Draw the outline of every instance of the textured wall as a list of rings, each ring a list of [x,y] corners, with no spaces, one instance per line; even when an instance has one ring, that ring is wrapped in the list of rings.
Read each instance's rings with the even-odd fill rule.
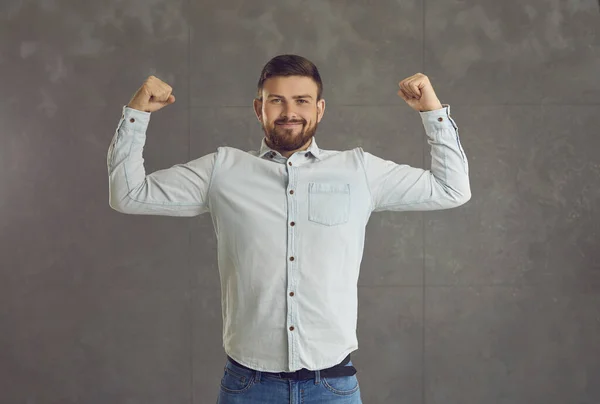
[[[418,72],[428,75],[441,102],[450,104],[470,163],[472,199],[462,207],[439,212],[375,213],[369,223],[360,280],[359,349],[354,355],[364,403],[457,404],[596,404],[600,403],[600,16],[596,0],[474,1],[283,1],[151,0],[51,1],[1,0],[0,9],[0,403],[47,404],[95,403],[196,404],[215,403],[225,359],[221,344],[221,319],[215,235],[209,214],[190,219],[120,214],[109,207],[106,155],[124,104],[151,73],[173,86],[176,103],[152,115],[144,154],[147,173],[194,159],[226,144],[246,150],[259,148],[262,133],[251,108],[260,68],[275,54],[297,53],[317,63],[323,78],[327,110],[317,132],[321,148],[348,149],[359,146],[380,157],[429,169],[429,151],[420,117],[397,96],[399,81]]]

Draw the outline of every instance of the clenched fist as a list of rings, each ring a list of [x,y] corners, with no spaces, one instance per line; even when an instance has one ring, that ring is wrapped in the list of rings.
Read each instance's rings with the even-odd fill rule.
[[[399,82],[400,90],[398,91],[398,95],[405,100],[408,105],[416,111],[423,112],[435,110],[443,108],[443,106],[436,95],[434,90],[428,77],[420,72]]]
[[[154,76],[149,76],[143,84],[134,95],[127,106],[128,107],[145,112],[154,112],[159,110],[165,106],[175,102],[175,96],[171,94],[172,92],[172,87]]]

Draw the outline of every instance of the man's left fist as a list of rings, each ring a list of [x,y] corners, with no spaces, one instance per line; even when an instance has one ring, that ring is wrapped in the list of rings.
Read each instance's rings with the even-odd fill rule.
[[[443,108],[433,89],[428,77],[420,72],[399,82],[400,90],[398,91],[398,95],[407,102],[410,107],[419,112],[424,112]]]

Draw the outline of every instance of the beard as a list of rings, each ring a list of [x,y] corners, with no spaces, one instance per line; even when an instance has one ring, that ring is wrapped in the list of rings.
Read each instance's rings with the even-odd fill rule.
[[[307,128],[305,122],[293,121],[294,122],[298,122],[301,126],[286,128],[275,123],[268,130],[263,124],[263,129],[265,133],[269,146],[274,149],[281,151],[291,151],[299,149],[309,141],[315,135],[318,124],[315,119],[315,125]],[[282,123],[288,123],[285,121],[277,122]]]

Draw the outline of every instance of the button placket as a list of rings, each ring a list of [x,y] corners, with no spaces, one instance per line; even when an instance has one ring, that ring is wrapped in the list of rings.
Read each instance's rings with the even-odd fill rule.
[[[288,282],[287,286],[288,294],[288,309],[287,316],[289,351],[288,353],[290,365],[295,366],[297,359],[295,356],[298,351],[297,344],[298,346],[297,335],[294,331],[298,325],[296,323],[297,315],[296,313],[297,309],[294,289],[297,285],[295,284],[296,280],[295,272],[297,259],[296,255],[295,218],[297,206],[296,194],[294,188],[297,187],[297,177],[294,165],[289,159],[287,163],[288,183],[288,213],[288,242],[287,249],[288,253],[287,276]]]

